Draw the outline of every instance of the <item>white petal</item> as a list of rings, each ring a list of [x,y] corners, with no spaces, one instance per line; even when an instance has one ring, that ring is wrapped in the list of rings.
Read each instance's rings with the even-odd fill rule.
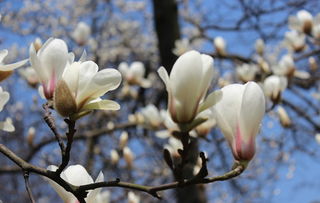
[[[209,94],[203,103],[201,103],[199,108],[198,113],[199,113],[211,107],[221,100],[223,94],[221,90],[216,90],[218,91],[215,91]]]
[[[201,55],[202,63],[203,69],[202,67],[203,72],[202,73],[201,86],[199,91],[200,91],[205,95],[207,90],[210,85],[214,74],[213,63],[213,59],[212,57],[208,55],[203,54]]]
[[[0,70],[3,71],[11,71],[17,68],[23,66],[26,62],[27,64],[28,59],[24,59],[26,60],[19,61],[15,63],[3,65],[0,65]]]
[[[118,67],[118,69],[122,75],[126,77],[126,75],[127,75],[129,71],[129,67],[127,63],[125,62],[121,62]]]
[[[0,63],[2,63],[4,58],[8,55],[8,50],[6,49],[2,50],[0,50]]]
[[[159,75],[162,80],[165,84],[166,88],[166,89],[169,93],[171,91],[170,88],[170,81],[169,76],[167,71],[164,67],[160,67],[157,72],[158,72]]]
[[[68,192],[62,187],[53,181],[47,178],[46,179],[49,183],[62,199],[65,202],[71,202],[71,200],[75,200],[76,198],[71,194],[73,193]],[[55,171],[59,168],[57,166],[51,165],[46,168],[51,171]],[[62,173],[61,176],[62,178]],[[64,177],[63,179],[65,179]]]
[[[220,90],[223,92],[222,98],[213,108],[214,115],[216,116],[217,122],[219,126],[228,140],[230,141],[234,138],[232,136],[235,134],[238,123],[238,120],[240,112],[241,103],[244,90],[244,86],[239,84],[232,84],[224,87]]]
[[[85,105],[81,110],[85,111],[86,110],[95,110],[93,109],[100,110],[118,110],[120,109],[120,105],[116,102],[111,100],[103,100],[96,102],[92,102]]]
[[[7,119],[3,122],[0,122],[0,129],[7,132],[11,132],[15,131],[15,128],[12,124],[12,120],[9,118],[5,118]]]
[[[242,101],[239,120],[240,120],[240,131],[242,134],[245,142],[250,140],[250,138],[251,138],[257,134],[260,126],[260,124],[265,112],[265,100],[263,92],[260,87],[259,85],[258,85],[254,82],[249,82],[245,84],[245,89],[243,93]]]
[[[78,186],[82,185],[89,184],[93,183],[93,180],[86,170],[82,165],[72,165],[63,171],[67,179],[66,181],[71,184],[74,185]]]
[[[10,97],[10,94],[7,92],[1,90],[3,89],[0,89],[0,112],[2,111],[4,106],[8,101]]]
[[[41,63],[38,57],[33,43],[30,45],[29,52],[30,58],[30,62],[32,67],[36,72],[38,76],[42,83],[48,80],[49,78],[49,73],[47,69],[42,67]]]
[[[143,78],[145,73],[145,68],[143,63],[141,62],[136,61],[132,63],[130,67],[130,71],[132,75],[136,78]]]
[[[48,69],[49,74],[54,74],[58,78],[62,75],[63,71],[68,60],[68,49],[66,44],[63,40],[59,39],[53,39],[43,45],[39,51],[37,55],[41,62],[42,68],[44,69]]]

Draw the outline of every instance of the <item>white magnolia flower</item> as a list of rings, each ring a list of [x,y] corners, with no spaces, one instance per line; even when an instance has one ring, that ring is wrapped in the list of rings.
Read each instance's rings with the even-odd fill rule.
[[[36,87],[39,82],[39,78],[35,70],[31,67],[26,67],[28,68],[22,68],[18,70],[20,71],[18,71],[20,75],[24,78],[31,87]]]
[[[9,64],[3,64],[4,57],[5,58],[8,54],[8,50],[4,49],[5,50],[0,50],[0,82],[2,81],[11,75],[14,69],[18,68],[24,65],[28,60],[28,59],[23,60],[15,63]]]
[[[220,36],[216,37],[214,39],[214,44],[216,51],[219,55],[224,56],[226,53],[226,43],[224,39],[225,38],[223,38]]]
[[[125,146],[127,147],[124,147],[123,152],[123,156],[128,168],[132,168],[133,167],[134,155],[134,154],[129,147]]]
[[[292,123],[290,118],[286,111],[282,106],[278,106],[277,111],[281,125],[284,127],[290,127]]]
[[[265,47],[264,41],[261,39],[257,39],[255,43],[255,49],[257,53],[261,56],[263,55]]]
[[[167,149],[174,158],[176,157],[180,157],[179,152],[178,154],[178,149],[183,149],[183,145],[182,145],[181,141],[173,137],[170,137],[168,140],[168,144],[166,144],[165,143],[164,148]]]
[[[31,45],[29,50],[30,56],[30,62],[32,67],[36,72],[43,86],[43,92],[45,96],[48,100],[52,100],[57,83],[60,79],[67,63],[68,58],[69,58],[67,45],[62,39],[49,38],[37,53],[33,42]]]
[[[75,119],[84,115],[95,109],[106,110],[116,110],[120,109],[120,105],[114,101],[108,100],[102,100],[100,97],[109,91],[116,89],[120,85],[121,79],[121,74],[115,69],[109,69],[109,68],[98,71],[98,65],[92,61],[84,61],[83,63],[81,58],[78,62],[69,61],[62,76],[57,85],[57,87],[54,93],[54,105],[59,114],[65,117],[70,116],[75,118]]]
[[[313,17],[308,11],[304,10],[300,10],[297,14],[296,16],[290,16],[289,19],[289,28],[295,30],[300,31],[298,32],[303,32],[307,34],[310,34],[313,27]]]
[[[144,124],[152,128],[158,128],[163,123],[163,119],[160,113],[160,112],[157,107],[152,104],[148,104],[148,105],[140,110],[140,112],[144,118]]]
[[[110,191],[106,190],[107,191],[99,192],[96,196],[96,202],[94,203],[108,203],[110,202],[110,198],[111,194]]]
[[[265,98],[263,92],[259,86],[259,85],[254,82],[249,82],[243,85],[237,84],[228,85],[221,89],[223,93],[222,99],[212,108],[217,118],[217,122],[228,142],[232,150],[235,159],[239,161],[250,161],[253,157],[255,153],[255,138],[258,133],[261,121],[265,112]]]
[[[128,193],[128,203],[140,203],[140,197],[131,191],[129,192]]]
[[[184,39],[179,39],[175,41],[175,47],[172,51],[175,55],[180,56],[186,52],[191,50],[192,49],[189,41],[187,38],[182,38]]]
[[[287,85],[287,78],[280,76],[274,75],[272,75],[268,77],[264,80],[263,88],[264,86],[264,91],[267,97],[268,97],[275,103],[280,102],[278,101],[282,98],[281,97],[282,92],[286,89]]]
[[[122,149],[127,145],[128,141],[128,133],[125,131],[123,131],[120,136],[119,141],[119,148]]]
[[[91,27],[90,29],[89,25],[84,22],[79,22],[76,27],[72,34],[71,35],[76,42],[80,45],[82,45],[86,44],[90,37],[91,31]]]
[[[305,35],[297,32],[298,31],[293,30],[293,31],[286,32],[285,35],[284,43],[290,51],[296,52],[300,52],[304,50],[306,47],[306,39]]]
[[[88,173],[84,167],[80,165],[71,165],[62,172],[60,176],[61,178],[70,184],[77,186],[79,186],[94,183],[93,179],[92,178]],[[53,181],[49,179],[47,179],[49,183],[63,200],[64,202],[65,203],[77,203],[78,201],[74,195],[72,193],[68,192],[62,187]],[[96,203],[97,201],[96,199],[99,192],[100,192],[101,188],[99,188],[94,190],[90,190],[85,199],[87,203]],[[100,182],[104,181],[104,176],[102,172],[100,172],[95,182]],[[52,171],[56,171],[59,167],[52,165],[48,166],[48,170]]]
[[[111,164],[116,165],[119,161],[120,157],[118,153],[115,149],[112,149],[110,152]]]
[[[145,67],[143,63],[137,61],[132,63],[131,64],[130,66],[125,62],[120,63],[118,69],[121,73],[126,82],[130,85],[138,85],[142,87],[147,88],[151,86],[151,82],[148,79],[144,78],[145,72]]]
[[[12,120],[10,118],[6,118],[6,120],[1,122],[0,123],[0,130],[2,130],[8,132],[13,132],[15,129],[13,125],[12,124]],[[8,92],[4,91],[3,90],[1,86],[0,87],[0,113],[3,110],[4,106],[8,101],[10,97],[10,94]]]
[[[243,64],[239,66],[237,66],[236,71],[238,77],[242,82],[246,82],[254,80],[257,72],[258,72],[258,67],[254,64]]]
[[[165,84],[168,94],[168,109],[173,120],[177,123],[188,123],[192,122],[198,113],[214,105],[221,97],[221,91],[215,91],[206,97],[206,94],[214,74],[212,57],[200,53],[196,51],[189,51],[179,57],[173,66],[170,77],[164,67],[159,68],[158,73]]]
[[[38,37],[34,40],[34,42],[33,43],[36,51],[40,50],[40,48],[41,48],[43,44],[41,39]]]
[[[287,54],[287,55],[282,56],[282,58],[280,60],[278,65],[274,66],[273,65],[273,70],[275,74],[282,76],[289,76],[289,77],[293,76],[294,73],[296,68],[295,69],[295,64],[293,59],[292,56]]]
[[[207,120],[196,127],[195,130],[198,136],[203,137],[205,137],[211,130],[216,124],[217,123],[214,114],[211,109],[206,109],[206,110],[202,112],[198,115],[199,117],[207,119]]]

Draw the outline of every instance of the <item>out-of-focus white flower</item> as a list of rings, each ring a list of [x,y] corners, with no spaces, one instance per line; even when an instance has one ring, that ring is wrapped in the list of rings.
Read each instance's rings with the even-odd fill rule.
[[[309,72],[301,70],[295,70],[294,73],[294,77],[305,80],[310,78],[311,76]]]
[[[40,82],[37,74],[35,70],[31,67],[26,67],[28,68],[22,68],[18,70],[20,71],[18,71],[20,75],[24,78],[31,87],[35,88],[39,82]]]
[[[295,67],[294,61],[291,55],[284,55],[280,60],[278,65],[277,66],[273,66],[273,70],[275,74],[282,76],[286,76],[290,77],[293,76],[296,68]]]
[[[289,19],[289,28],[297,31],[307,33],[305,34],[310,34],[312,30],[313,26],[313,17],[308,11],[304,10],[299,10],[296,16],[290,16]]]
[[[267,61],[263,58],[262,57],[258,57],[257,60],[258,65],[261,70],[265,73],[269,74],[271,72],[270,67]]]
[[[126,162],[128,168],[132,168],[133,167],[134,155],[130,148],[127,146],[125,147],[124,147],[123,151],[123,155],[124,159]]]
[[[8,55],[8,50],[4,49],[5,50],[0,50],[0,82],[4,80],[10,76],[12,74],[13,70],[22,66],[29,60],[27,59],[23,60],[15,63],[9,64],[4,65],[3,62],[4,58]]]
[[[284,43],[290,51],[296,52],[300,52],[304,50],[306,47],[306,39],[305,35],[297,32],[298,31],[293,30],[293,31],[286,32],[285,35]]]
[[[120,136],[119,141],[119,148],[122,149],[127,145],[128,141],[128,133],[125,131],[123,131]]]
[[[49,38],[45,43],[37,52],[35,48],[34,43],[31,44],[29,52],[30,54],[30,62],[32,67],[36,72],[43,86],[43,92],[45,96],[48,100],[52,100],[57,83],[61,78],[69,57],[68,53],[68,49],[66,44],[62,39]]]
[[[62,172],[60,176],[61,178],[70,184],[77,186],[79,186],[94,183],[93,179],[92,178],[88,173],[84,167],[80,165],[71,165]],[[47,179],[49,183],[63,200],[64,202],[69,203],[77,202],[76,198],[72,193],[68,192],[62,187],[53,181],[49,179]],[[97,203],[96,198],[98,193],[100,192],[101,188],[100,188],[93,190],[89,190],[89,191],[86,198],[85,199],[87,203]],[[100,182],[104,181],[104,176],[102,172],[100,172],[95,182]],[[52,165],[48,166],[48,170],[52,171],[56,171],[59,167]]]
[[[91,31],[91,27],[90,29],[89,25],[84,22],[79,22],[76,27],[72,34],[71,35],[76,42],[81,46],[86,44],[90,37]]]
[[[223,38],[220,36],[216,37],[214,39],[214,44],[216,51],[219,55],[224,56],[226,53],[226,43],[224,39],[225,38]]]
[[[278,106],[277,111],[281,125],[284,127],[290,127],[292,123],[290,118],[286,111],[282,106]]]
[[[315,136],[316,141],[320,146],[320,133],[317,133]]]
[[[263,40],[261,39],[257,39],[255,43],[255,49],[257,53],[261,56],[264,54],[265,45]]]
[[[152,104],[148,104],[148,105],[140,110],[140,112],[144,118],[144,124],[152,128],[159,128],[163,121],[163,117],[162,119],[160,112],[157,107]]]
[[[115,149],[113,149],[110,151],[111,163],[111,164],[116,165],[118,162],[120,158],[119,154],[118,153]]]
[[[136,88],[132,86],[127,83],[123,83],[123,85],[119,94],[120,99],[121,98],[125,98],[128,97],[133,99],[137,99],[138,97],[138,89],[136,89]]]
[[[12,120],[10,118],[6,118],[6,120],[1,122],[0,123],[0,130],[2,130],[8,132],[13,132],[15,129],[13,125],[12,124]],[[10,94],[8,92],[4,91],[3,90],[1,86],[0,87],[0,112],[2,111],[4,106],[8,101],[10,97]]]
[[[27,142],[29,146],[33,146],[33,141],[35,136],[36,130],[34,127],[30,127],[28,130],[27,135]]]
[[[121,73],[122,74],[125,81],[130,85],[138,85],[142,87],[147,88],[151,86],[151,82],[148,79],[144,78],[145,71],[145,67],[143,63],[141,62],[136,61],[136,62],[131,63],[130,68],[126,62],[125,62],[120,63],[118,69]]]
[[[199,114],[199,118],[200,117],[207,119],[207,120],[196,127],[195,130],[198,136],[203,137],[205,137],[211,130],[216,124],[217,123],[214,115],[211,109],[207,109]]]
[[[286,89],[287,85],[287,79],[284,77],[275,75],[271,75],[264,80],[264,85],[263,83],[264,89],[264,91],[267,97],[268,96],[274,103],[278,103],[280,101],[282,92]]]
[[[223,93],[222,99],[212,108],[217,118],[217,122],[228,142],[232,150],[235,159],[239,161],[250,161],[253,157],[255,153],[255,138],[258,133],[260,127],[260,123],[265,113],[265,98],[263,92],[259,86],[259,85],[254,82],[249,82],[243,85],[237,84],[228,85],[221,89]]]
[[[179,57],[173,66],[170,77],[164,67],[159,68],[158,73],[165,84],[168,94],[168,109],[173,120],[177,123],[191,123],[197,115],[199,113],[215,104],[221,97],[221,91],[215,91],[206,97],[206,93],[211,83],[214,74],[212,57],[200,53],[196,51],[189,51]]]
[[[309,57],[308,61],[309,63],[310,70],[314,72],[318,69],[318,64],[315,58],[313,57]]]
[[[254,80],[257,72],[258,71],[258,67],[254,64],[243,64],[239,66],[237,66],[236,71],[238,77],[242,82],[246,82]]]
[[[100,97],[109,91],[116,89],[120,85],[121,79],[121,74],[115,69],[111,69],[109,68],[98,71],[98,65],[92,61],[88,61],[82,62],[82,58],[77,62],[73,62],[73,58],[67,64],[61,79],[60,79],[54,92],[54,106],[59,114],[65,117],[69,116],[76,119],[96,109],[105,110],[119,110],[120,106],[117,102],[109,100],[102,100]]]
[[[140,197],[131,191],[129,192],[128,193],[128,203],[140,203]]]
[[[164,148],[168,150],[173,157],[174,158],[180,157],[179,152],[178,154],[178,149],[183,149],[183,145],[182,145],[181,141],[173,137],[170,137],[168,140],[168,144],[166,144],[165,143]]]
[[[110,195],[111,197],[110,191],[106,191],[108,190],[101,192],[99,192],[96,196],[96,202],[94,203],[109,203],[110,201]]]
[[[182,38],[184,39],[179,39],[175,41],[175,47],[172,51],[175,55],[180,56],[186,52],[191,50],[192,49],[189,41],[187,38]]]
[[[34,43],[34,47],[37,53],[38,49],[39,51],[40,49],[41,48],[43,44],[41,39],[38,37],[34,40],[33,45]]]

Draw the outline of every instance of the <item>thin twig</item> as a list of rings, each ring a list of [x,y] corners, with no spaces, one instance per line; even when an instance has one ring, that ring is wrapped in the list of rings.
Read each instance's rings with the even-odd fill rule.
[[[23,171],[23,175],[24,177],[26,190],[27,192],[31,203],[35,203],[34,197],[33,197],[31,189],[29,182],[29,172],[27,171]]]

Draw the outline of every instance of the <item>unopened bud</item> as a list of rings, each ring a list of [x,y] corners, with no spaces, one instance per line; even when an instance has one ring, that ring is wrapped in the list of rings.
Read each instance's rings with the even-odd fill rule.
[[[125,131],[123,131],[120,136],[119,144],[119,148],[122,149],[127,145],[128,139],[128,133]]]
[[[67,117],[77,112],[77,108],[76,102],[73,95],[65,81],[62,78],[58,83],[54,92],[54,107],[55,109],[61,116],[66,117]]]
[[[318,69],[318,65],[316,59],[313,57],[309,57],[308,62],[309,60],[309,66],[310,70],[314,72]]]
[[[38,51],[38,49],[39,51],[42,46],[42,40],[38,37],[34,40],[33,45],[34,43],[34,47],[36,51],[37,53]]]
[[[36,131],[34,127],[30,127],[28,130],[27,137],[27,142],[29,146],[33,146],[33,142],[35,135]]]
[[[113,165],[116,165],[118,162],[120,158],[118,152],[115,150],[113,148],[110,152],[111,162]]]
[[[133,164],[134,156],[130,148],[126,146],[125,148],[124,146],[123,152],[123,156],[127,164],[128,169],[129,168],[132,168]]]
[[[284,127],[290,127],[292,123],[291,120],[286,111],[283,107],[279,106],[277,110],[278,111],[278,115],[280,120],[281,125]]]

